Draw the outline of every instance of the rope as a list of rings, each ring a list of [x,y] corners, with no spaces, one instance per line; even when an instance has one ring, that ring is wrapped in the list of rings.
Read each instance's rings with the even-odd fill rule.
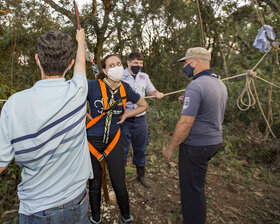
[[[230,80],[239,77],[246,76],[246,82],[244,87],[242,91],[237,100],[237,107],[242,111],[246,111],[248,110],[256,104],[256,100],[257,99],[258,105],[260,109],[264,119],[273,137],[276,138],[275,134],[274,134],[268,121],[261,106],[261,105],[256,88],[254,80],[254,78],[257,78],[267,83],[280,89],[280,87],[279,86],[260,77],[258,77],[254,71],[272,49],[272,48],[267,52],[265,53],[252,69],[245,73],[240,74],[222,79],[220,80],[225,81]],[[164,96],[166,96],[178,93],[183,92],[186,90],[184,89],[183,89],[175,91],[164,94]],[[245,103],[243,99],[245,95],[246,94],[248,98],[249,103]],[[146,96],[145,99],[148,99],[155,98],[155,96]],[[251,88],[251,84],[253,85],[254,93],[253,95],[253,93]],[[0,99],[0,104],[1,102],[5,102],[8,100],[4,100]],[[243,107],[240,104],[246,107],[245,108],[241,108]],[[255,99],[254,94],[256,94],[256,99]]]
[[[277,85],[262,78],[256,75],[256,73],[250,73],[250,75],[251,75],[255,78],[257,78],[275,87],[280,89],[280,86]],[[233,76],[221,79],[223,81],[228,81],[228,80],[244,76],[249,75],[247,71],[246,73],[244,73]],[[186,89],[183,89],[179,90],[171,92],[164,94],[164,96],[172,95],[178,93],[186,91],[184,90]],[[143,98],[148,99],[155,98],[155,96],[146,96]],[[249,71],[251,71],[250,69]]]
[[[254,71],[257,67],[263,60],[271,50],[272,48],[267,52],[265,53],[252,69],[245,73],[240,74],[222,79],[220,80],[225,81],[230,80],[239,77],[246,76],[246,82],[244,87],[242,91],[237,100],[237,107],[242,111],[246,111],[253,107],[256,103],[257,102],[260,109],[263,117],[268,128],[273,137],[276,138],[275,134],[274,134],[268,121],[265,115],[263,110],[259,99],[257,90],[255,85],[254,78],[257,78],[267,83],[280,89],[280,86],[279,86],[260,77],[256,75]],[[164,96],[166,96],[185,91],[185,89],[181,89],[183,90],[174,91],[169,93],[164,94]],[[248,101],[248,103],[245,103],[243,99],[245,95],[247,95]],[[155,96],[148,96],[144,98],[146,99],[155,98]],[[254,94],[251,88],[251,84],[253,86]],[[245,106],[245,108],[241,108],[243,107],[241,105]]]
[[[197,8],[199,16],[199,20],[201,29],[201,37],[202,45],[204,48],[204,34],[202,20],[200,9],[199,2],[199,0],[196,0]]]
[[[256,12],[257,16],[263,27],[264,27],[265,23],[264,19],[261,13],[260,14],[259,5],[257,1],[256,2],[253,0],[251,0],[252,5]],[[255,3],[257,6],[258,7],[255,7]]]
[[[250,107],[253,107],[256,103],[256,101],[252,92],[251,87],[251,83],[253,82],[254,84],[254,80],[250,77],[256,76],[257,75],[253,72],[249,70],[247,74],[246,75],[246,82],[244,87],[242,91],[237,100],[237,107],[242,111],[246,111],[250,109]],[[246,93],[249,101],[248,104],[243,101],[243,98]],[[240,106],[240,102],[244,107],[245,105],[245,108],[243,108]]]
[[[170,92],[163,95],[166,96],[178,93],[185,91],[185,89],[181,89],[181,90]],[[153,96],[149,96],[143,97],[146,99],[155,98],[154,94]]]

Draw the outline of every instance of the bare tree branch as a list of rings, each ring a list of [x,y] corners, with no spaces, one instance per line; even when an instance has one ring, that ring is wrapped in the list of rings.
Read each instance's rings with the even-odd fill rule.
[[[75,21],[75,16],[71,11],[67,10],[64,8],[55,3],[54,1],[50,0],[43,0],[44,2],[48,4],[54,9],[58,12],[66,16],[67,17],[73,22]]]

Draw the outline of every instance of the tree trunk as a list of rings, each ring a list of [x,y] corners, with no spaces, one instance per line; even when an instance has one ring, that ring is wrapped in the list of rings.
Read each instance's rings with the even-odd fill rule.
[[[10,94],[9,92],[10,96],[12,94],[13,82],[13,74],[14,64],[14,60],[15,54],[14,56],[16,45],[16,34],[14,37],[14,41],[12,46],[11,55],[11,62],[10,77]]]

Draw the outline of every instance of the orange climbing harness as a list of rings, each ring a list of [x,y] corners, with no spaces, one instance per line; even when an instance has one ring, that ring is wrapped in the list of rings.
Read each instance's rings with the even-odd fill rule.
[[[99,161],[102,171],[102,185],[105,199],[106,203],[109,199],[109,195],[107,186],[106,171],[106,158],[113,149],[117,143],[120,137],[120,128],[119,128],[113,140],[112,141],[104,151],[103,154],[99,153],[97,149],[88,141],[88,143],[89,149],[92,155]],[[99,79],[98,80],[100,85],[102,96],[104,102],[104,106],[103,113],[100,115],[94,118],[86,125],[86,129],[90,128],[91,127],[95,124],[105,115],[106,111],[114,109],[113,108],[113,107],[107,109],[108,103],[106,85],[103,80]],[[121,84],[120,87],[120,95],[121,97],[124,110],[125,110],[126,100],[126,93],[123,84]]]
[[[120,137],[120,128],[119,128],[113,140],[112,141],[104,151],[103,154],[99,153],[93,145],[89,142],[88,143],[89,149],[93,156],[95,156],[98,161],[101,161],[103,158],[108,156],[109,154],[113,149],[117,143]],[[98,79],[100,85],[104,106],[103,113],[100,115],[94,118],[86,125],[86,129],[90,128],[91,127],[99,121],[105,114],[107,110],[108,102],[107,96],[106,85],[101,79]],[[125,110],[126,100],[126,93],[123,84],[121,84],[120,89],[120,95],[121,97],[124,110]],[[113,108],[109,108],[108,110],[112,109]]]

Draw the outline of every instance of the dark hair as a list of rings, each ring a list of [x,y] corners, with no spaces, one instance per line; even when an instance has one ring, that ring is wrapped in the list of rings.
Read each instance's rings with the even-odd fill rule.
[[[114,56],[117,57],[121,60],[120,56],[116,54],[110,54],[106,56],[101,60],[101,68],[100,72],[97,77],[97,79],[102,79],[106,76],[104,72],[102,71],[103,67],[105,69],[106,67],[106,63],[107,59]]]
[[[57,75],[62,76],[65,71],[71,62],[73,58],[74,44],[73,46],[72,38],[67,34],[57,31],[49,31],[39,37],[37,47],[38,53],[38,57],[44,71],[45,75],[49,76],[53,76]]]
[[[130,61],[130,62],[134,60],[136,60],[143,61],[144,59],[143,55],[141,53],[137,52],[133,52],[131,53],[130,53],[128,57],[128,61]]]

